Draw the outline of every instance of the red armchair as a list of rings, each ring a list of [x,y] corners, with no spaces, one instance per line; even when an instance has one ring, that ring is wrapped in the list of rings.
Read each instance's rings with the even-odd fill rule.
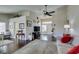
[[[62,36],[61,41],[63,43],[67,43],[71,41],[72,39],[73,41],[73,37],[69,34],[63,34],[63,38]]]
[[[68,50],[67,54],[79,54],[79,45],[77,45],[73,47]]]

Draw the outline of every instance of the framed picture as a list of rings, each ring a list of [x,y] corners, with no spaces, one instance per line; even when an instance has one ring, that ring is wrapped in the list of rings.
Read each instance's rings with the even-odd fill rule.
[[[24,29],[24,23],[20,23],[19,25],[19,29]]]
[[[27,27],[31,27],[32,25],[32,21],[31,20],[27,20]]]

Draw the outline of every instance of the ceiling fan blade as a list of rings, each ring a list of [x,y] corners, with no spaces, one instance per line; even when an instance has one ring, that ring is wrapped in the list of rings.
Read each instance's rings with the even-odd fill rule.
[[[45,15],[51,16],[52,16],[52,15],[48,13]]]
[[[49,14],[49,16],[53,16],[51,15]]]
[[[45,5],[45,10],[43,10],[43,14],[45,15],[52,16],[51,13],[55,13],[55,11],[48,12],[47,9],[47,5]]]
[[[50,13],[55,13],[55,11],[50,11],[52,12],[47,12]]]

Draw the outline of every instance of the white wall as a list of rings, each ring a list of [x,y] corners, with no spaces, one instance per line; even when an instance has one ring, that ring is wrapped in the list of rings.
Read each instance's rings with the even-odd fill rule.
[[[29,28],[28,26],[27,30],[29,32],[33,32],[33,26],[38,25],[36,22],[37,22],[37,18],[38,14],[36,12],[30,11],[23,11],[25,12],[20,12],[18,13],[24,16],[26,16],[27,20],[31,20],[32,22],[32,27]]]
[[[75,30],[74,34],[78,34],[79,32],[79,6],[75,6],[77,5],[73,6],[75,5],[71,6],[68,6],[68,10],[67,8],[68,12],[67,11],[68,18],[70,21],[71,23],[73,20],[73,24],[71,25],[74,30]]]
[[[60,34],[64,32],[64,26],[66,23],[66,19],[67,7],[65,6],[61,6],[63,7],[58,8],[55,13],[55,15],[54,13],[51,19],[53,22],[54,23],[56,24],[56,28],[55,32],[58,34]],[[36,17],[39,15],[34,12],[30,11],[25,11],[18,14],[21,14],[28,17],[28,20],[37,21]],[[34,28],[29,29],[31,28],[28,28],[28,32],[32,31],[33,29]],[[33,22],[33,26],[38,24],[34,23]],[[49,27],[49,29],[50,29],[50,28]]]
[[[54,20],[53,18],[54,21],[53,21],[56,25],[56,32],[59,33],[57,32],[62,33],[64,32],[64,26],[67,22],[66,21],[67,19],[66,18],[67,12],[66,14],[67,10],[67,8],[68,7],[64,6],[58,9],[57,10],[54,16]]]
[[[27,21],[28,20],[32,21],[32,27],[26,27],[26,30],[25,31],[27,35],[26,35],[27,37],[30,33],[31,35],[33,31],[33,26],[36,25],[33,21],[35,20],[36,22],[36,17],[37,17],[36,13],[31,11],[25,11],[23,12],[19,12],[18,14],[22,15],[22,19],[21,17],[17,17],[13,19],[12,17],[10,20],[10,23],[13,24],[11,22],[15,22],[19,24],[20,23],[23,23],[21,22],[25,23],[26,26],[27,24],[26,25]],[[15,31],[15,30],[11,30],[14,31]],[[13,36],[14,38],[14,33]],[[25,18],[26,18],[26,19],[25,20]],[[19,21],[20,20],[22,21]],[[15,25],[15,27],[16,27],[16,26]],[[18,30],[16,30],[16,31],[17,31]],[[15,32],[15,34],[16,34],[16,33]],[[19,22],[19,23],[18,23],[18,22]]]
[[[22,17],[11,18],[9,22],[9,28],[11,32],[13,38],[15,38],[18,31],[18,30],[22,30],[19,28],[19,24],[21,23],[24,23],[24,27],[23,32],[25,33],[26,37],[30,32],[28,28],[26,23],[28,22],[26,22],[27,18],[26,16],[20,16]],[[26,34],[27,34],[27,35],[26,36]]]
[[[74,35],[78,36],[78,37],[75,37],[75,39],[73,43],[74,44],[79,44],[79,10],[79,5],[71,5],[73,6],[68,6],[67,13],[68,18],[70,21],[71,23],[72,21],[72,25],[71,25],[74,30],[73,33]]]
[[[55,31],[56,35],[60,35],[61,34],[62,35],[64,31],[64,26],[67,22],[66,21],[67,10],[67,6],[63,6],[59,8],[58,8],[53,15],[52,18],[46,20],[52,20],[53,24],[56,24]],[[49,30],[51,29],[50,27]],[[42,18],[42,20],[43,20],[43,19]]]

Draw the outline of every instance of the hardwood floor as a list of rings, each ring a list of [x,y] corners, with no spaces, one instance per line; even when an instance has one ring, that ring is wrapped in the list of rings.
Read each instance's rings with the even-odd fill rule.
[[[32,42],[20,49],[13,53],[18,54],[57,54],[58,53],[56,45],[54,42],[42,40],[35,40]]]

